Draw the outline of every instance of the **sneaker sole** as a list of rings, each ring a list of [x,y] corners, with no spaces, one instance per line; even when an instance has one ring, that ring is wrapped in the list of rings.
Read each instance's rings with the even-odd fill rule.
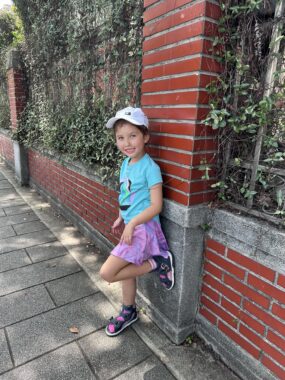
[[[119,335],[123,330],[138,320],[139,317],[138,316],[134,319],[133,319],[127,323],[118,331],[114,333],[110,333],[107,329],[107,327],[105,328],[105,332],[107,336],[111,337]]]
[[[171,290],[174,286],[175,282],[175,278],[174,273],[175,272],[174,267],[174,262],[172,253],[169,250],[168,252],[169,256],[171,265],[172,277],[172,283],[171,287],[167,288],[166,287],[164,288],[168,291]]]

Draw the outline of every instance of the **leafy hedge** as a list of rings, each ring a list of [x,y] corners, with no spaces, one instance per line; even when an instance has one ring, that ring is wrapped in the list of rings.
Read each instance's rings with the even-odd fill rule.
[[[60,153],[68,154],[72,159],[80,160],[88,164],[98,164],[104,169],[104,173],[109,175],[118,169],[120,156],[114,146],[112,134],[104,128],[106,120],[113,115],[116,110],[130,104],[139,105],[140,99],[142,25],[143,1],[127,0],[104,1],[82,0],[48,0],[30,1],[14,0],[23,20],[26,40],[25,47],[25,64],[29,80],[29,101],[16,137],[26,145],[44,149],[53,149]]]

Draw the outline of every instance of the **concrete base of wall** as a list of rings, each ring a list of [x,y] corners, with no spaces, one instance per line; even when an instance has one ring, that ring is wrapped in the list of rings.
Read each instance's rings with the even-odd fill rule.
[[[212,347],[214,351],[218,354],[223,362],[243,379],[250,380],[276,380],[276,377],[271,373],[259,362],[249,355],[225,335],[221,332],[204,318],[199,315],[197,319],[196,331],[199,336]]]
[[[25,185],[29,185],[29,179],[28,158],[27,151],[24,147],[24,146],[15,141],[13,142],[14,152],[15,172],[17,181],[22,185],[25,186]]]
[[[175,262],[176,283],[174,288],[170,292],[163,289],[158,278],[153,279],[146,276],[139,279],[139,300],[142,305],[147,308],[149,314],[152,318],[170,338],[174,343],[179,344],[183,342],[195,329],[195,321],[199,298],[199,294],[203,256],[203,248],[204,232],[200,225],[205,224],[206,216],[206,207],[202,206],[196,206],[188,208],[165,199],[164,208],[161,217],[161,221],[164,232],[169,243],[169,247],[174,256]]]

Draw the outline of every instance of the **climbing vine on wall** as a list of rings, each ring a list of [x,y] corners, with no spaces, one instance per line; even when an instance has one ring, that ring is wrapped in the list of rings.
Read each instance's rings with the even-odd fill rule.
[[[23,33],[22,24],[15,7],[6,8],[0,10],[0,128],[8,129],[10,125],[10,117],[9,102],[7,90],[6,69],[6,65],[7,53],[10,48],[18,46],[23,40]]]
[[[221,2],[223,12],[219,26],[220,36],[214,40],[214,47],[216,58],[222,65],[223,71],[216,81],[212,82],[208,89],[212,97],[210,105],[211,110],[205,122],[218,132],[219,140],[219,155],[218,159],[219,181],[212,186],[218,190],[219,197],[223,200],[230,201],[243,206],[260,210],[278,217],[285,217],[285,77],[284,8],[283,1],[253,0],[229,0]],[[256,150],[257,142],[261,142],[260,153]],[[277,8],[281,9],[280,14],[276,14]],[[276,69],[272,72],[273,62]],[[253,168],[256,163],[256,174]]]
[[[143,1],[127,0],[70,0],[47,0],[29,1],[15,0],[23,21],[26,39],[25,50],[25,64],[29,81],[29,101],[16,137],[29,146],[46,149],[50,149],[69,156],[72,160],[79,160],[90,165],[98,164],[106,175],[116,170],[121,157],[114,146],[112,134],[104,128],[105,121],[119,108],[128,105],[138,105],[140,101],[142,23]]]

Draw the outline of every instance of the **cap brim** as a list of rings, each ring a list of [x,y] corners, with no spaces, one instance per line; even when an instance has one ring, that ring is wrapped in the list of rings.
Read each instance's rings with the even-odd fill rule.
[[[116,122],[116,121],[121,120],[125,120],[131,123],[131,124],[138,125],[143,125],[145,124],[140,124],[135,120],[130,117],[125,117],[121,116],[123,117],[113,117],[107,121],[109,122],[106,123],[106,127],[109,128],[113,128],[113,127]],[[148,126],[145,127],[148,128]]]
[[[114,125],[117,120],[118,120],[120,119],[116,117],[112,117],[111,120],[110,118],[106,124],[106,127],[109,128],[113,128]]]

